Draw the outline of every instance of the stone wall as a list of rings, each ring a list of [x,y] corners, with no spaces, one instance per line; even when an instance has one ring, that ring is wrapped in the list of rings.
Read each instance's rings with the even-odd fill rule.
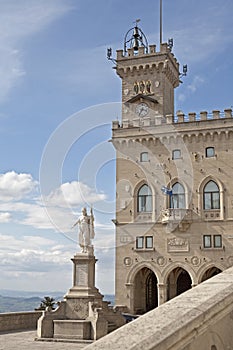
[[[2,313],[0,315],[0,332],[4,332],[18,330],[33,330],[37,328],[37,322],[39,318],[42,314],[42,312],[38,311],[34,312],[22,312]]]
[[[90,345],[85,349],[92,350],[117,350],[121,349],[128,350],[137,350],[141,349],[152,350],[221,350],[233,350],[233,266],[220,274],[210,279],[142,316],[132,322]]]

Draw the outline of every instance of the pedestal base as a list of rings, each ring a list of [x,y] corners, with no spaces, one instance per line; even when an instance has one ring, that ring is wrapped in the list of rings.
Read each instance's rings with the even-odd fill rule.
[[[63,339],[76,339],[87,340],[91,339],[91,323],[90,321],[82,320],[55,320],[53,321],[54,325],[54,338]]]
[[[73,286],[68,292],[59,306],[55,311],[44,311],[38,322],[38,338],[78,339],[89,340],[95,340],[105,335],[111,330],[115,329],[126,323],[120,311],[108,306],[108,302],[103,301],[103,296],[95,286],[95,266],[96,260],[94,255],[89,252],[76,254],[73,259]]]

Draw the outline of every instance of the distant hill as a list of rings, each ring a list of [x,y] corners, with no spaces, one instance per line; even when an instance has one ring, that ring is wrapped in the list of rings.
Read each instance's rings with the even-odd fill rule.
[[[1,296],[0,294],[0,313],[9,312],[29,311],[34,311],[34,309],[40,305],[41,300],[42,299],[38,297],[24,298],[11,297]]]
[[[57,301],[62,300],[65,293],[59,292],[36,292],[18,291],[14,291],[0,290],[0,313],[11,312],[30,311],[34,311],[35,308],[39,307],[40,303],[44,296],[48,296],[52,297]],[[105,295],[104,300],[111,302],[111,305],[114,305],[114,299],[115,299],[114,295]]]
[[[45,296],[52,296],[55,298],[66,295],[65,294],[65,292],[59,291],[28,291],[16,290],[0,289],[0,294],[1,296],[12,297],[19,297],[26,298],[37,297],[42,298]]]

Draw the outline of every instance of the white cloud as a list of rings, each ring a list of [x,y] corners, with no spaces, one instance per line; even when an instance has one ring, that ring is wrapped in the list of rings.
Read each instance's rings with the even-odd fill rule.
[[[54,240],[36,235],[35,236],[31,235],[20,237],[16,237],[12,235],[0,234],[0,264],[1,270],[0,283],[4,288],[29,290],[33,289],[37,291],[44,290],[62,290],[65,292],[72,284],[72,266],[70,259],[74,254],[74,244],[61,244],[57,244],[58,239]]]
[[[71,227],[75,220],[74,215],[71,210],[67,210],[56,206],[51,206],[45,207],[38,202],[37,204],[33,205],[29,205],[26,207],[24,207],[24,211],[25,217],[19,220],[18,223],[40,229],[51,229],[57,232],[61,232],[62,233],[71,231]]]
[[[193,79],[193,82],[192,80],[191,84],[188,85],[188,89],[193,93],[196,92],[197,88],[202,84],[204,83],[204,79],[203,78],[199,76],[195,76]]]
[[[183,102],[186,100],[186,95],[184,93],[180,93],[178,96],[178,101]]]
[[[25,249],[30,249],[32,250],[43,246],[50,247],[55,245],[56,243],[55,241],[44,237],[38,236],[25,235],[21,237],[15,237],[12,235],[0,234],[0,241],[1,249],[6,249],[11,252],[12,252]]]
[[[40,197],[38,193],[38,182],[34,180],[30,174],[19,174],[12,171],[4,174],[0,174],[0,223],[13,222],[21,225],[25,225],[33,227],[37,229],[51,229],[56,232],[69,233],[72,241],[75,235],[71,228],[79,213],[74,213],[73,208],[80,208],[88,203],[94,204],[99,201],[107,199],[104,193],[97,194],[95,190],[80,182],[74,181],[65,183],[45,197]]]
[[[66,265],[72,255],[71,247],[62,246],[63,245],[58,246],[56,241],[52,240],[39,236],[24,236],[20,238],[17,238],[11,235],[4,235],[0,234],[0,242],[1,246],[0,257],[0,265],[5,266],[8,270],[12,270],[12,268],[17,271],[33,271],[31,270],[43,271],[47,266],[51,270],[55,268],[56,269],[58,265]]]
[[[11,214],[8,212],[0,212],[0,223],[5,223],[10,222],[11,218]]]
[[[0,29],[4,30],[2,38],[6,40],[14,41],[19,38],[24,38],[37,32],[44,29],[48,25],[71,9],[71,6],[69,5],[69,1],[60,0],[56,0],[56,3],[52,0],[40,0],[39,2],[36,0],[21,0],[20,2],[16,0],[9,0],[6,2],[5,0],[1,0],[0,3],[1,12],[0,16],[1,20],[0,25]]]
[[[17,174],[16,172],[12,171],[4,174],[0,174],[0,201],[7,201],[18,200],[22,198],[27,194],[31,192],[36,188],[37,182],[33,180],[32,176],[29,174]]]
[[[106,195],[102,193],[99,194],[97,193],[87,185],[77,181],[73,181],[71,182],[62,184],[59,188],[54,191],[48,196],[45,199],[46,204],[55,206],[54,205],[62,207],[73,206],[79,206],[86,203],[94,203],[98,201],[106,199]]]
[[[187,90],[186,88],[185,92],[178,94],[178,101],[183,102],[185,101],[187,97],[191,94],[195,94],[196,90],[197,91],[201,84],[203,84],[205,82],[204,78],[203,78],[199,76],[194,76],[194,77],[189,85],[188,83]]]
[[[64,245],[62,244],[56,244],[58,240],[50,239],[36,235],[31,235],[20,237],[16,237],[12,235],[8,235],[0,234],[0,265],[1,269],[0,284],[4,285],[4,288],[10,288],[15,289],[15,278],[17,278],[17,288],[22,285],[21,289],[50,290],[57,289],[67,291],[72,285],[72,265],[70,260],[75,253],[75,249],[79,250],[73,243]],[[97,277],[97,285],[104,291],[112,292],[113,280],[114,275],[112,271],[114,262],[114,235],[113,231],[103,233],[98,231],[96,234],[95,245],[95,253],[100,262],[96,265]]]

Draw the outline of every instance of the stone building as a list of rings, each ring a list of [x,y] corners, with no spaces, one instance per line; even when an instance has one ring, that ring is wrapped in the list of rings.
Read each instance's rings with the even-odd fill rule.
[[[174,90],[179,86],[181,77],[179,64],[172,51],[171,43],[162,43],[157,51],[155,45],[148,45],[141,30],[136,26],[132,30],[132,37],[128,40],[126,35],[124,50],[117,50],[116,72],[122,81],[122,121],[112,121],[112,142],[116,150],[116,216],[114,221],[116,226],[116,305],[127,305],[128,312],[140,314],[152,309],[233,265],[233,233],[232,229],[233,217],[233,206],[232,159],[233,125],[232,110],[192,113],[185,115],[180,111],[174,114]]]

